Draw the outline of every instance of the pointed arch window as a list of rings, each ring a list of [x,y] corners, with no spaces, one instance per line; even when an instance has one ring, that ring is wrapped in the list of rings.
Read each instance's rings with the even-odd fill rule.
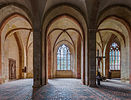
[[[62,45],[58,48],[57,55],[57,70],[71,70],[71,63],[70,65],[71,59],[71,54],[69,48],[64,44]]]
[[[109,65],[110,65],[109,69],[112,70],[120,70],[120,48],[116,42],[112,43],[110,46],[109,59]]]

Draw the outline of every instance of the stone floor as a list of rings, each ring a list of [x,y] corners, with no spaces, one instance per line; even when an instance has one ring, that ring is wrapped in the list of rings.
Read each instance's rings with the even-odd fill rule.
[[[0,100],[27,100],[27,98],[29,98],[32,94],[33,88],[32,90],[33,80],[31,79],[26,79],[24,80],[18,80],[10,82],[0,85]]]
[[[49,80],[49,84],[45,86],[42,87],[36,91],[33,91],[32,86],[33,80],[31,79],[26,79],[24,80],[19,80],[6,83],[7,84],[0,85],[0,100],[131,100],[131,85],[122,83],[117,83],[113,81],[108,80],[108,82],[101,82],[101,85],[95,88],[92,88],[85,85],[82,85],[81,80],[77,79],[53,79]]]

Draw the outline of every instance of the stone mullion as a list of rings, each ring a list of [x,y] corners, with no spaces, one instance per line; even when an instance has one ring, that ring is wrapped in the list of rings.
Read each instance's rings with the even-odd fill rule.
[[[64,59],[65,54],[63,54],[63,71],[65,66],[64,62],[65,58]]]
[[[113,58],[112,53],[112,49],[111,52],[111,56],[110,60],[111,64],[110,65],[111,67],[109,68],[111,71],[112,67],[112,56]]]
[[[68,50],[66,53],[66,70],[68,70]]]
[[[116,58],[116,62],[115,60],[116,66],[117,71],[118,70],[117,59],[117,49],[115,52],[116,56],[115,54]]]
[[[71,59],[72,61],[71,56],[72,56],[70,52],[70,61],[69,66],[70,64],[70,70],[73,70],[73,66],[71,66]]]
[[[121,58],[120,55],[121,57],[120,53],[120,49],[119,52],[119,56],[118,54],[119,59],[118,57],[119,61],[118,60],[119,65],[119,68],[121,71],[121,67],[120,62]]]
[[[115,60],[116,66],[117,71],[118,70],[117,59],[117,50],[115,50],[115,55],[116,53],[115,57],[116,55],[116,62]]]
[[[115,55],[114,57],[115,53],[114,48],[113,50],[113,67],[115,71],[115,62],[114,64],[115,60],[114,61],[115,57]]]
[[[60,71],[61,69],[61,61],[62,63],[61,54],[61,49],[60,52]]]
[[[89,73],[89,86],[93,86],[91,87],[96,86],[96,29],[89,29],[89,42],[88,53],[88,57],[89,61],[88,59],[89,63],[88,61]]]
[[[119,69],[118,62],[118,49],[117,51],[117,55],[116,53],[117,60],[116,58],[117,62],[117,69]]]
[[[113,51],[112,49],[111,55],[112,59],[111,57],[111,71],[113,68]]]

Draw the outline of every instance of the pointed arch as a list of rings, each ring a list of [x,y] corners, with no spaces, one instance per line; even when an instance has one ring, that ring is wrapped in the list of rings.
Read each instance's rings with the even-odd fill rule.
[[[0,48],[1,46],[0,50],[1,54],[0,55],[4,54],[3,53],[3,46],[2,46],[8,37],[12,35],[14,36],[18,47],[19,59],[19,76],[16,78],[20,77],[18,78],[23,78],[22,71],[22,70],[24,66],[24,51],[25,53],[24,48],[21,38],[21,36],[17,33],[22,30],[27,30],[32,31],[32,25],[30,19],[26,16],[29,16],[22,12],[20,13],[16,12],[18,11],[14,12],[16,11],[12,12],[14,11],[10,12],[9,15],[7,12],[7,16],[5,18],[1,18],[3,19],[0,25],[0,42],[1,40]],[[5,31],[5,30],[4,28],[8,26],[8,21],[10,24],[10,21],[11,21],[16,18],[21,18],[22,21],[26,21],[30,27],[31,28],[21,27],[17,26],[12,28]],[[2,76],[2,68],[3,64],[2,66],[1,62],[3,58],[1,58],[2,56],[1,55],[0,59],[1,68],[0,69],[1,72],[0,73]],[[11,24],[12,26],[13,24],[13,23]]]

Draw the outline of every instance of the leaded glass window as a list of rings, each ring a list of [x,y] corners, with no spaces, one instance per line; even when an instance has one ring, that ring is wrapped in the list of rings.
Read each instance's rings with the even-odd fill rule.
[[[64,44],[62,45],[58,48],[57,55],[57,70],[71,70],[71,63],[70,65],[71,59],[71,54],[69,48]]]
[[[113,42],[115,43],[112,43],[110,47],[109,58],[109,63],[110,67],[108,68],[111,70],[120,70],[120,48],[117,43]]]

